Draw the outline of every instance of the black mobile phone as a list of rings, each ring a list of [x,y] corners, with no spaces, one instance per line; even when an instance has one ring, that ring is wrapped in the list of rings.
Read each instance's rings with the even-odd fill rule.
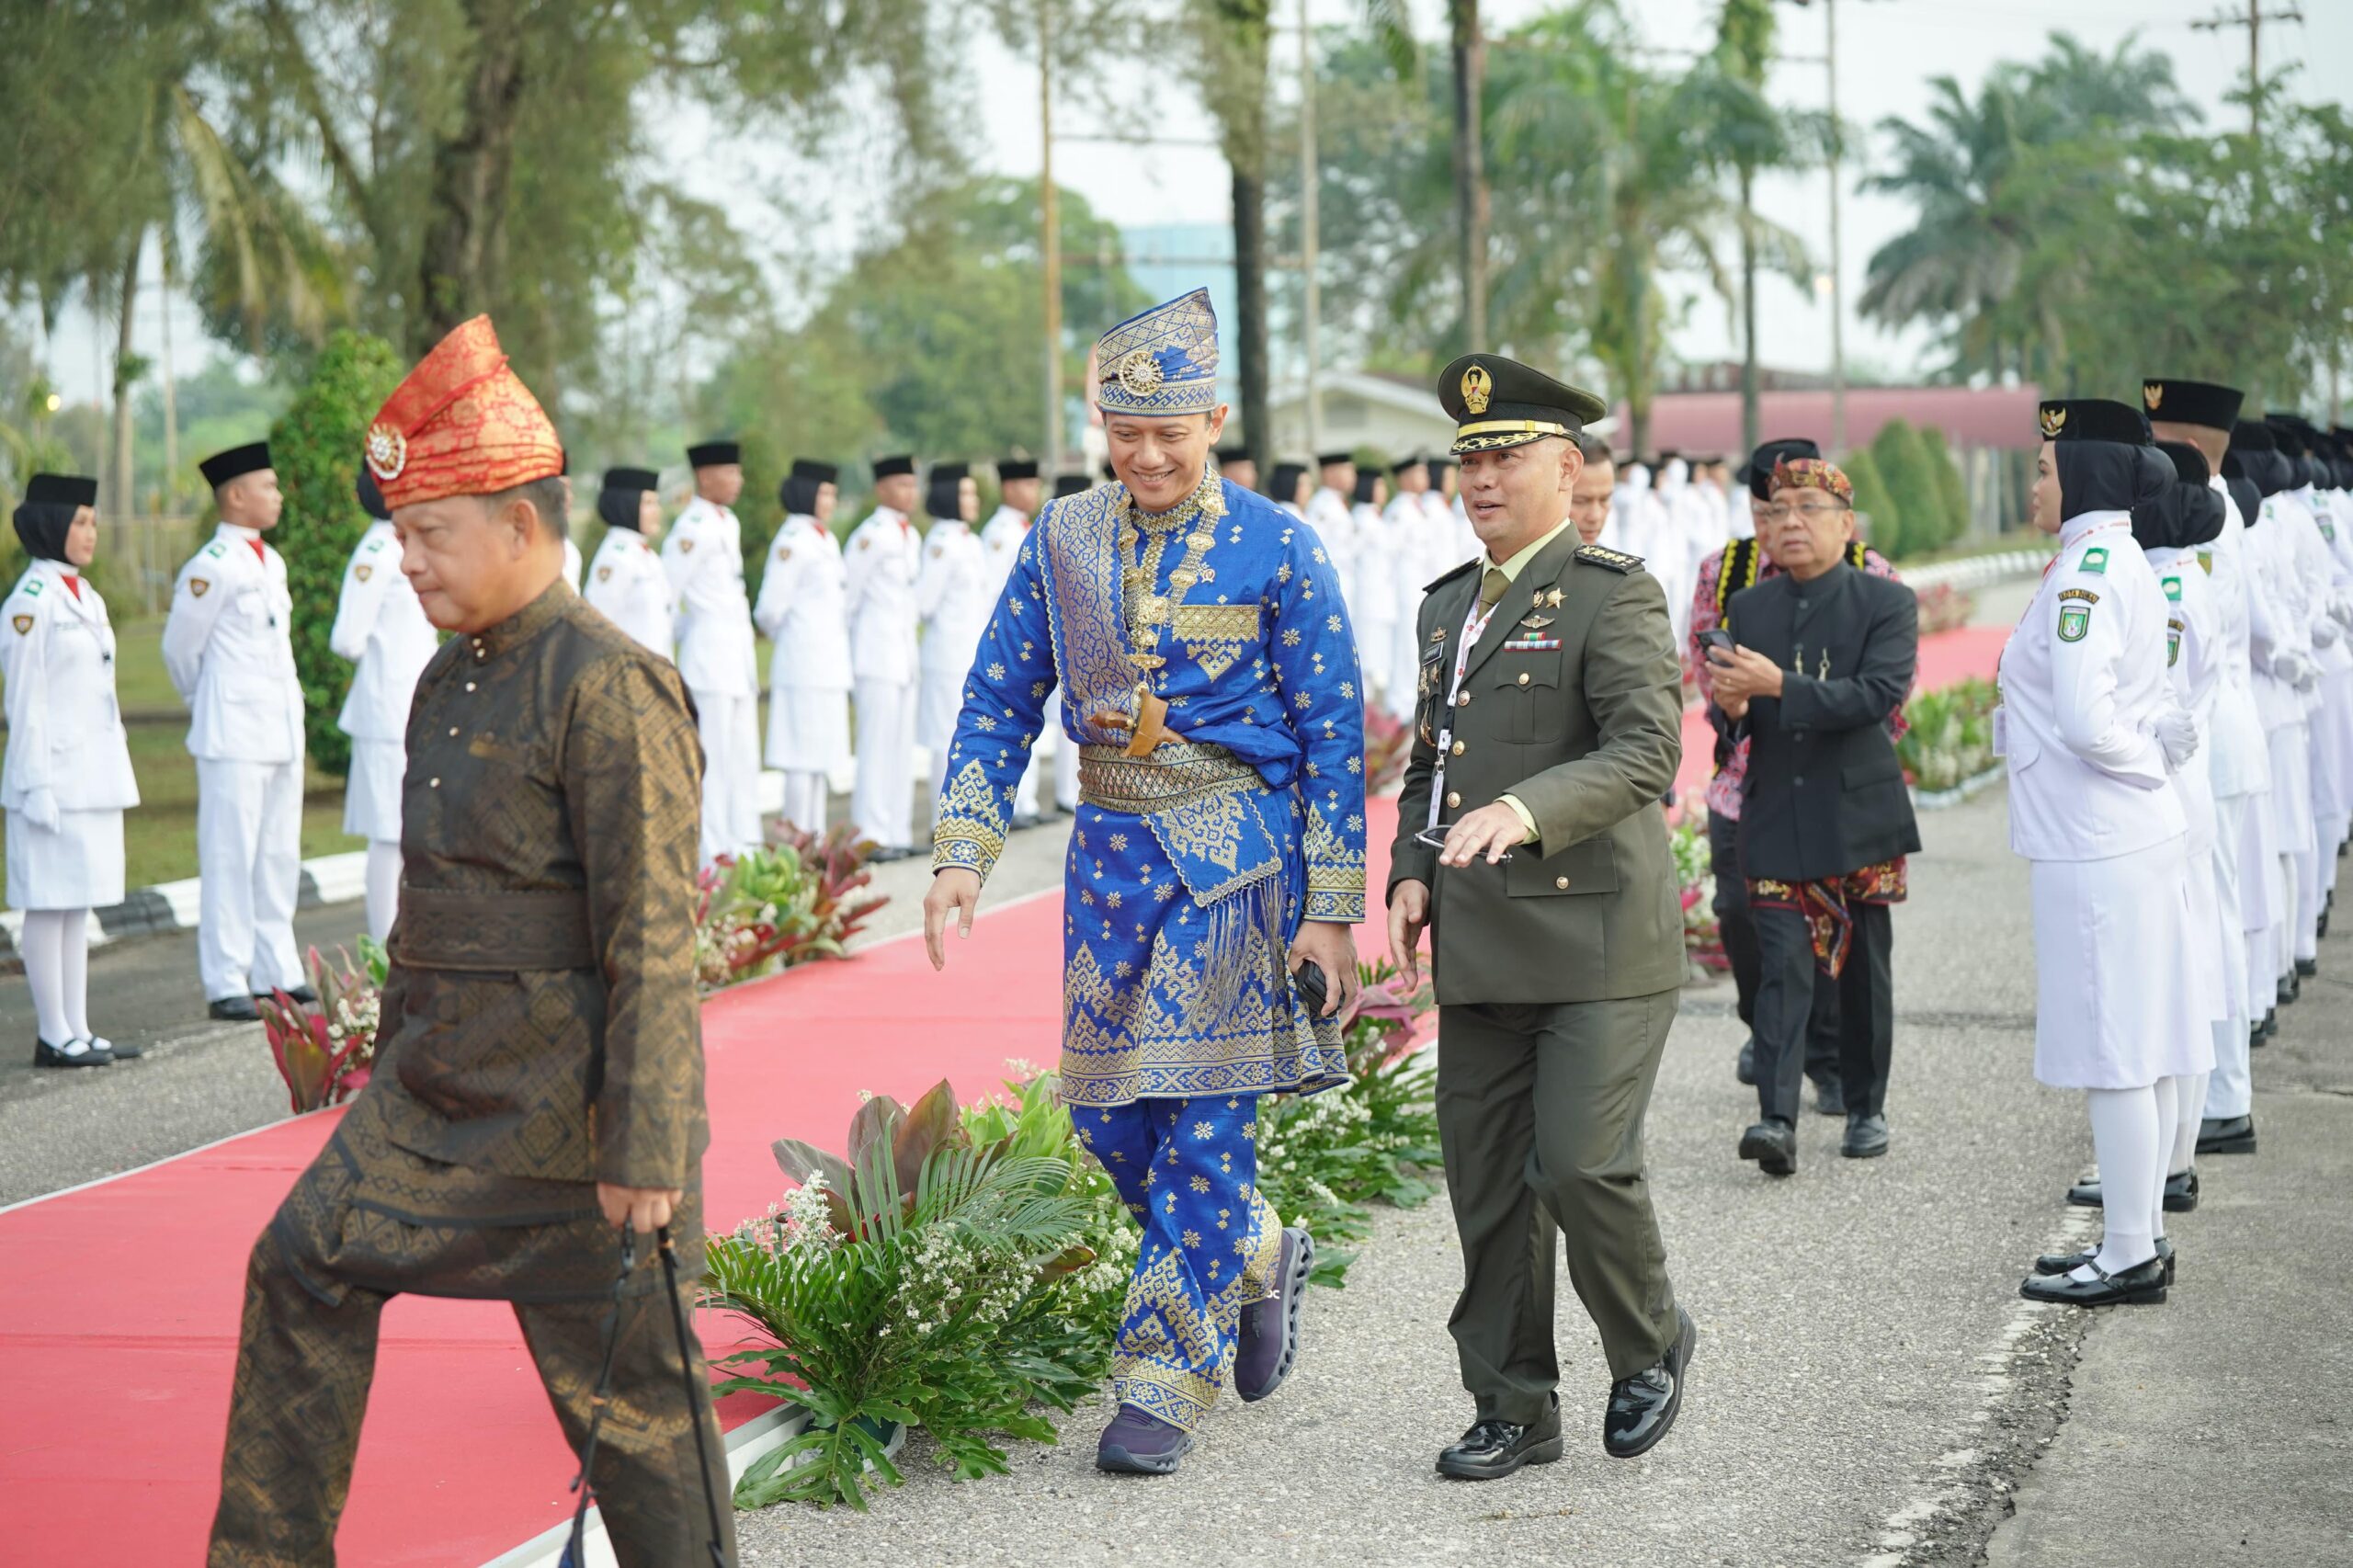
[[[1321,1017],[1327,1004],[1328,993],[1326,977],[1318,964],[1310,960],[1291,975],[1297,990],[1309,1005],[1312,1017]]]
[[[1735,649],[1736,644],[1732,633],[1722,628],[1711,628],[1699,634],[1703,648],[1712,650],[1719,649],[1730,654]]]

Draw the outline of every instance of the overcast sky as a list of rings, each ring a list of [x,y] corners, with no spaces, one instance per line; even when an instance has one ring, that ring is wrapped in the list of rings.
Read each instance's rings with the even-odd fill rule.
[[[1949,73],[1971,89],[1999,62],[2039,57],[2063,14],[2063,28],[2105,53],[2130,34],[2172,56],[2179,84],[2212,123],[2234,122],[2245,112],[2223,102],[2246,61],[2246,31],[2197,32],[2188,24],[2227,8],[2243,14],[2245,0],[2077,0],[2062,7],[2031,0],[1838,0],[1840,108],[1849,120],[1870,128],[1889,115],[1917,116],[1930,77]],[[1057,179],[1120,226],[1228,222],[1226,169],[1211,146],[1212,122],[1182,80],[1141,74],[1119,100],[1148,109],[1107,124],[1101,112],[1074,107],[1059,111]],[[822,200],[811,173],[706,118],[688,114],[665,121],[659,143],[686,184],[722,200],[749,189],[794,191],[793,218],[745,208],[739,218],[768,244],[811,245],[843,256],[873,216],[862,193],[875,183],[851,176]],[[1034,66],[983,41],[974,51],[986,168],[1007,175],[1034,176],[1040,161]],[[2353,102],[2353,0],[2301,0],[2304,21],[2265,25],[2264,63],[2305,62],[2290,89],[2298,97]],[[1828,301],[1772,280],[1761,297],[1760,349],[1768,366],[1817,369],[1828,364]],[[69,309],[51,349],[51,369],[70,401],[86,401],[105,381],[97,354],[110,349],[112,331],[96,332],[86,313]],[[1849,168],[1843,272],[1851,303],[1870,251],[1907,223],[1905,203],[1854,194]],[[1719,0],[1635,0],[1646,41],[1665,49],[1707,46]],[[1925,342],[1916,335],[1892,335],[1859,324],[1848,311],[1848,358],[1862,368],[1904,376],[1920,369]],[[1674,341],[1677,353],[1693,361],[1734,356],[1737,339],[1721,304],[1700,301]],[[1782,104],[1820,107],[1826,92],[1823,67],[1793,61],[1777,65],[1768,89]],[[1823,47],[1823,6],[1782,6],[1781,49],[1817,57]],[[1758,193],[1767,210],[1824,200],[1825,175],[1768,179]],[[1544,0],[1487,0],[1488,28],[1497,33],[1546,8]],[[1362,0],[1306,0],[1316,26],[1358,26]],[[151,357],[160,352],[162,304],[151,287],[139,315],[137,348]],[[200,326],[183,302],[173,313],[175,347],[184,369],[200,347]],[[1130,136],[1146,129],[1167,142],[1144,148],[1063,139],[1095,130]],[[1425,37],[1439,37],[1444,0],[1412,0]],[[1277,40],[1279,61],[1295,59],[1295,33]],[[1278,0],[1289,15],[1298,0]]]

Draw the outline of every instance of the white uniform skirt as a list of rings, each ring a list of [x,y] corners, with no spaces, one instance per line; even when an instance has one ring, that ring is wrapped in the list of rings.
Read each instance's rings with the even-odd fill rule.
[[[2095,861],[2030,861],[2030,892],[2038,979],[2035,1076],[2052,1087],[2117,1089],[2146,1087],[2161,1078],[2210,1071],[2214,1063],[2209,1012],[2200,1003],[2184,953],[2204,931],[2191,917],[2184,838],[2178,835],[2150,848]]]
[[[2325,700],[2310,716],[2308,726],[2311,763],[2312,812],[2317,822],[2333,825],[2353,812],[2353,672],[2342,672],[2322,677],[2321,688]]]
[[[351,742],[351,759],[347,782],[343,832],[375,842],[398,844],[402,836],[402,792],[405,766],[404,742],[398,740],[354,738]]]
[[[2315,841],[2311,790],[2310,728],[2306,722],[2276,726],[2268,731],[2273,778],[2269,804],[2275,833],[2274,849],[2281,855],[2309,853]],[[2280,919],[2290,918],[2292,911],[2282,912]]]
[[[786,771],[833,771],[847,762],[849,755],[848,694],[846,690],[772,685],[766,760],[767,767]]]
[[[125,897],[125,857],[122,810],[62,810],[56,830],[37,827],[17,810],[6,812],[6,896],[9,907],[28,911],[103,908],[121,903]]]

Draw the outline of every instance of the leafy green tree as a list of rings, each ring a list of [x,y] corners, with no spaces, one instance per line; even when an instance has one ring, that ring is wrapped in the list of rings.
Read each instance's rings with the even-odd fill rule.
[[[1933,425],[1923,427],[1919,432],[1921,444],[1928,461],[1943,521],[1943,543],[1949,544],[1962,537],[1971,524],[1971,513],[1966,483],[1941,428]]]
[[[1919,554],[1933,551],[1944,544],[1949,527],[1930,460],[1917,430],[1901,418],[1889,420],[1874,437],[1870,449],[1878,473],[1900,519],[1899,546],[1904,554]]]
[[[1903,552],[1904,527],[1895,502],[1883,481],[1870,448],[1858,448],[1839,459],[1839,466],[1847,475],[1854,490],[1853,506],[1861,517],[1861,531],[1865,540],[1893,561]]]
[[[270,432],[271,456],[285,495],[285,512],[274,542],[285,557],[293,608],[291,626],[296,667],[304,693],[306,744],[314,767],[339,776],[348,770],[349,741],[335,724],[352,669],[326,645],[348,557],[369,523],[354,492],[367,426],[405,371],[404,360],[382,338],[340,330],[328,337],[301,390]]]

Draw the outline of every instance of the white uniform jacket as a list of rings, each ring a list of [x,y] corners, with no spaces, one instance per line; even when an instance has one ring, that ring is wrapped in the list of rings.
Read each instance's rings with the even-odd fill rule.
[[[583,559],[578,546],[568,534],[563,540],[563,572],[565,582],[577,592],[581,585],[582,577]]]
[[[851,687],[850,644],[847,619],[847,575],[842,548],[830,531],[807,515],[788,516],[771,546],[754,619],[773,643],[770,687],[847,692]]]
[[[673,653],[675,638],[674,613],[675,597],[669,574],[660,554],[633,528],[608,527],[581,591],[585,601],[643,646],[668,659]]]
[[[303,755],[303,700],[290,643],[291,602],[283,559],[256,531],[222,523],[214,537],[184,565],[177,578],[161,643],[168,676],[192,711],[188,748],[199,759],[267,764],[295,763]]]
[[[989,597],[993,607],[1001,595],[1032,524],[1030,517],[1010,506],[1001,505],[981,530],[980,539],[988,570]]]
[[[358,739],[404,741],[416,681],[438,647],[438,639],[401,565],[402,550],[390,521],[375,521],[363,535],[347,564],[329,639],[330,651],[358,666],[337,722],[343,733]]]
[[[996,605],[982,540],[960,519],[935,520],[923,543],[915,591],[922,637],[919,665],[926,674],[961,683],[970,671],[983,631]]]
[[[2060,551],[2000,658],[2000,728],[2010,782],[2011,848],[2029,860],[2094,861],[2151,847],[2186,832],[2185,810],[2168,775],[2154,729],[2157,715],[2175,703],[2167,671],[2168,604],[2155,574],[2131,534],[2129,512],[2096,510],[2068,520],[2062,528]]]
[[[1381,628],[1392,624],[1396,613],[1398,558],[1404,540],[1401,531],[1391,527],[1391,516],[1367,503],[1355,506],[1351,511],[1358,551],[1357,598],[1349,603],[1350,616]],[[1368,664],[1367,668],[1381,668],[1385,666]]]
[[[1304,518],[1313,528],[1340,584],[1345,603],[1352,618],[1361,603],[1358,569],[1359,549],[1351,497],[1320,483],[1312,493]]]
[[[2216,658],[2219,678],[2208,745],[2210,773],[2217,797],[2229,799],[2268,791],[2270,786],[2268,745],[2256,708],[2250,664],[2249,538],[2227,485],[2218,475],[2209,484],[2222,495],[2225,511],[2223,528],[2216,539],[2197,548],[2197,554],[2208,575],[2215,619]]]
[[[0,666],[8,727],[5,763],[0,765],[0,807],[21,812],[40,794],[60,811],[127,810],[140,803],[115,689],[115,639],[105,605],[87,580],[80,582],[78,597],[65,584],[70,569],[54,561],[34,560],[0,609],[7,623],[0,631]]]
[[[698,496],[682,511],[662,543],[662,560],[675,599],[677,667],[689,690],[750,698],[757,693],[756,651],[745,586],[739,523],[733,512]]]
[[[858,680],[912,684],[918,675],[916,585],[923,546],[903,513],[879,506],[852,534],[844,551],[846,597],[853,675]]]

